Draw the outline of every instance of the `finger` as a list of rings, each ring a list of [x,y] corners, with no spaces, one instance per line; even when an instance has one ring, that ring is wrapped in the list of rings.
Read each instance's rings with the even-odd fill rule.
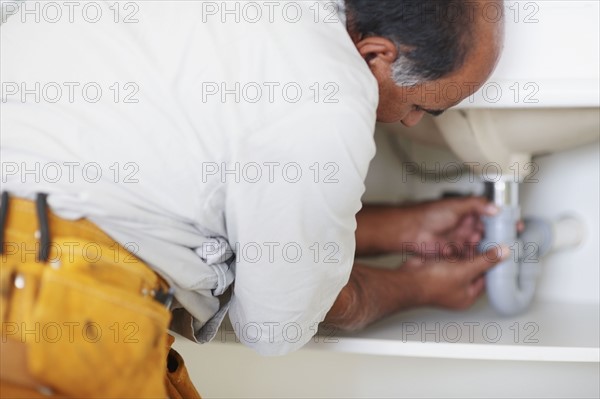
[[[522,233],[525,228],[525,224],[524,224],[523,220],[519,220],[517,223],[517,231],[520,233]]]
[[[474,230],[475,226],[475,217],[473,214],[469,214],[461,218],[458,224],[452,232],[454,238],[461,242],[470,236]]]
[[[467,226],[463,226],[452,232],[452,233],[448,238],[458,244],[461,244],[468,240],[474,232],[473,229],[467,227]]]
[[[485,215],[492,216],[498,213],[499,210],[498,207],[491,203],[484,197],[467,197],[465,198],[459,198],[448,200],[448,205],[452,210],[460,215],[464,215],[470,213],[475,213],[479,215]]]
[[[484,233],[477,228],[477,219],[475,215],[471,214],[466,217],[464,222],[458,227],[453,234],[452,239],[461,246],[479,242],[483,234]]]
[[[469,263],[468,273],[470,274],[473,279],[478,276],[484,273],[503,260],[509,257],[510,253],[510,249],[507,246],[503,245],[501,246],[495,246],[491,248],[484,253],[476,256],[471,263]]]
[[[480,241],[482,237],[482,234],[479,232],[474,232],[476,233],[472,233],[468,240],[465,242],[469,244],[472,243],[476,243]]]
[[[475,229],[470,236],[466,242],[469,245],[476,245],[483,239],[484,235],[484,231],[477,229]]]
[[[468,294],[471,298],[475,298],[479,296],[483,291],[485,286],[485,280],[484,276],[479,276],[472,282],[468,289]]]
[[[479,219],[475,213],[470,213],[465,216],[461,222],[461,227],[464,227],[470,230],[474,229],[478,220]]]
[[[477,222],[476,227],[476,231],[483,233],[484,231],[484,225],[480,218]]]
[[[456,243],[452,241],[449,241],[444,244],[442,249],[442,253],[441,253],[443,257],[450,257],[457,253],[458,249]]]

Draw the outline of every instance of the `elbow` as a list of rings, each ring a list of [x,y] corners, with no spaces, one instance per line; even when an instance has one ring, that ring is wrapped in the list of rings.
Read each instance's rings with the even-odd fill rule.
[[[347,332],[357,331],[362,329],[372,322],[372,315],[375,314],[371,310],[370,302],[365,292],[360,285],[355,280],[351,278],[347,285],[341,291],[329,312],[327,314],[324,321],[327,327]]]

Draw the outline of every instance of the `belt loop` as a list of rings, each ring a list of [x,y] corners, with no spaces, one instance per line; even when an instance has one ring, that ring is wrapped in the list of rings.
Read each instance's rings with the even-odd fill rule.
[[[1,195],[0,214],[0,254],[4,253],[4,239],[6,223],[8,214],[9,198],[9,194],[7,191],[3,191]]]
[[[50,237],[49,222],[47,210],[47,193],[37,193],[35,203],[38,218],[40,233],[40,250],[38,256],[38,261],[43,262],[47,262],[49,256],[50,244]]]

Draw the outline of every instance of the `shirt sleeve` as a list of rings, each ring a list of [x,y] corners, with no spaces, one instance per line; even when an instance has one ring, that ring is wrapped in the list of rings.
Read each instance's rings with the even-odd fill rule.
[[[227,183],[225,215],[229,241],[236,254],[234,291],[229,314],[235,331],[241,342],[264,355],[280,355],[298,349],[311,339],[348,279],[353,264],[355,245],[356,214],[360,208],[368,165],[375,152],[373,137],[377,93],[358,91],[346,90],[336,103],[316,103],[311,99],[301,104],[291,104],[278,108],[276,114],[270,116],[268,125],[256,128],[254,132],[243,136],[236,151],[235,160],[226,165],[227,173],[221,176]]]

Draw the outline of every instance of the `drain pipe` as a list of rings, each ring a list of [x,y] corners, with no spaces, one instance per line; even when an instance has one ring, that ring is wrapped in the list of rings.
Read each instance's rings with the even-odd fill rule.
[[[570,217],[561,219],[554,223],[540,218],[524,218],[525,229],[519,236],[517,232],[517,222],[521,219],[518,197],[519,183],[508,180],[485,183],[486,195],[501,210],[494,216],[484,217],[483,221],[485,229],[484,238],[479,245],[479,251],[483,252],[503,244],[510,248],[511,252],[510,256],[486,273],[486,288],[491,305],[501,314],[509,316],[521,313],[529,307],[534,298],[538,276],[540,272],[540,259],[549,252],[578,245],[583,237],[583,224],[577,219]]]

